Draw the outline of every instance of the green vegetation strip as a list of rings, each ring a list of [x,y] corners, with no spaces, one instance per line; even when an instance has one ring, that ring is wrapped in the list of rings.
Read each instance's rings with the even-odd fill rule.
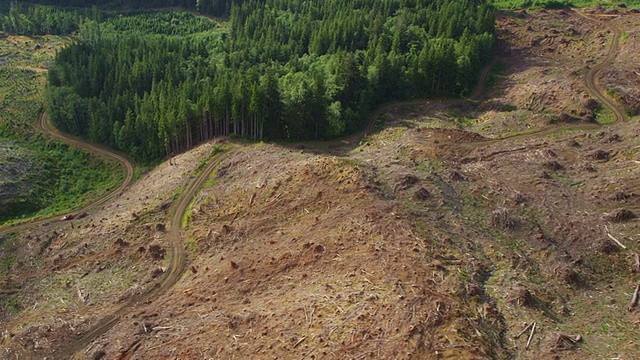
[[[63,19],[77,19],[78,41],[60,51],[49,73],[49,85],[44,98],[52,123],[62,130],[124,151],[140,162],[148,163],[185,150],[200,142],[220,135],[272,140],[329,139],[355,132],[365,126],[372,110],[389,101],[438,96],[462,96],[470,93],[484,64],[492,57],[495,38],[493,7],[484,1],[422,0],[408,2],[379,0],[330,0],[318,2],[291,0],[203,1],[188,9],[228,18],[224,23],[186,12],[130,12],[122,14],[24,5],[11,8],[6,30],[27,34],[39,31],[14,20],[20,18],[58,28],[54,14]],[[76,5],[76,1],[56,1],[60,5]],[[52,15],[43,19],[35,15],[48,12]],[[156,7],[169,3],[165,1],[155,1]],[[134,8],[143,4],[134,1],[130,6]]]
[[[0,39],[0,54],[7,54],[7,64],[0,68],[0,224],[6,224],[31,216],[47,216],[79,207],[98,197],[119,183],[124,175],[119,165],[93,157],[87,153],[44,137],[36,130],[38,117],[43,107],[40,94],[44,81],[44,73],[23,67],[23,63],[43,67],[47,57],[33,57],[36,41],[47,46],[61,46],[64,42],[53,38],[36,40],[25,38],[12,41],[8,36]],[[54,54],[53,50],[42,49],[52,58]]]

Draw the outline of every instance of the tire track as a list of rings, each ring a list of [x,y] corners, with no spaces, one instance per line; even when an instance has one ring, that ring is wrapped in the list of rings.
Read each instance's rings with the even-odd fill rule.
[[[164,293],[176,284],[186,269],[186,254],[181,234],[183,217],[188,207],[200,188],[206,181],[215,168],[226,158],[237,151],[231,150],[212,159],[202,172],[191,182],[180,196],[175,208],[175,212],[170,222],[167,238],[171,245],[171,260],[170,267],[161,280],[141,293],[132,297],[112,314],[107,316],[98,322],[80,337],[70,340],[67,345],[52,356],[56,359],[66,359],[71,358],[78,352],[114,326],[122,317],[135,309],[138,305]],[[99,206],[112,198],[129,185],[133,175],[133,165],[124,157],[95,145],[85,143],[81,140],[61,133],[51,128],[44,113],[41,116],[40,125],[45,132],[75,146],[92,151],[117,160],[127,168],[128,177],[120,187],[102,198],[79,211]],[[604,24],[613,30],[613,39],[605,61],[589,70],[585,80],[586,85],[590,93],[601,101],[615,113],[617,122],[625,121],[625,117],[619,107],[599,92],[595,84],[595,78],[601,70],[612,64],[618,50],[621,33],[620,29]],[[467,150],[505,140],[534,138],[569,129],[590,129],[602,127],[596,124],[586,124],[582,125],[571,125],[545,129],[525,134],[520,134],[497,139],[492,139],[456,145],[460,148]],[[414,100],[405,102],[396,102],[383,105],[371,115],[369,125],[361,132],[340,142],[351,142],[355,139],[360,138],[371,130],[377,118],[394,107],[400,107],[423,104],[431,100]],[[467,99],[452,100],[452,104],[463,101],[476,100],[484,93],[484,84],[491,68],[495,63],[495,58],[482,72],[476,88],[471,96]],[[16,231],[49,221],[52,217],[12,227],[9,231]],[[596,20],[576,11],[580,15],[592,21],[604,22]]]
[[[121,164],[126,171],[125,179],[119,186],[98,199],[83,207],[73,211],[81,213],[94,209],[106,203],[115,197],[129,186],[133,179],[135,171],[135,165],[127,156],[99,145],[88,143],[77,137],[63,133],[52,126],[45,111],[42,111],[39,117],[38,124],[41,131],[50,136],[59,139],[67,144],[92,153],[104,158],[115,161]],[[61,214],[57,214],[43,218],[30,220],[24,223],[13,225],[0,227],[0,236],[13,232],[17,232],[36,227],[41,226],[48,222],[56,220]],[[72,209],[70,209],[64,213],[72,211]]]
[[[572,12],[589,20],[597,22],[609,28],[613,31],[613,36],[607,52],[607,56],[603,62],[591,68],[585,77],[585,85],[590,94],[598,99],[614,113],[616,117],[615,123],[627,121],[624,113],[618,105],[602,94],[595,83],[596,76],[605,68],[611,66],[616,57],[619,47],[619,42],[622,32],[619,28],[611,24],[590,17],[576,9],[572,9]],[[564,131],[591,130],[602,128],[604,125],[597,123],[586,123],[582,124],[568,124],[560,126],[545,128],[538,130],[521,134],[512,135],[494,139],[486,139],[477,141],[458,144],[447,144],[440,146],[448,151],[456,152],[462,156],[477,148],[483,147],[501,142],[507,140],[522,140],[533,139],[552,134]]]
[[[626,117],[620,107],[602,93],[598,89],[595,83],[596,78],[604,68],[611,66],[615,58],[619,48],[619,41],[622,35],[621,29],[614,25],[598,19],[591,18],[577,9],[573,9],[575,13],[584,18],[598,23],[612,30],[613,34],[611,44],[607,55],[604,61],[598,65],[589,69],[585,79],[586,85],[591,96],[595,97],[607,106],[616,116],[616,122],[622,122],[626,120]]]
[[[234,149],[215,156],[207,165],[198,176],[191,181],[179,197],[175,207],[175,211],[169,223],[169,230],[165,238],[170,242],[171,250],[171,258],[169,267],[160,281],[145,289],[142,293],[135,295],[118,308],[114,313],[107,316],[100,320],[82,335],[69,341],[66,346],[53,354],[53,359],[71,359],[78,352],[116,325],[123,316],[132,312],[140,305],[160,296],[175,285],[186,270],[186,253],[182,237],[182,221],[189,205],[193,200],[202,186],[223,160],[238,151]]]

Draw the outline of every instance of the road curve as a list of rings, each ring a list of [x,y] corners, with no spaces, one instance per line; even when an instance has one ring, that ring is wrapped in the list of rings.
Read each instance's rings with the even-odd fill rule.
[[[68,340],[67,345],[52,355],[56,359],[66,359],[73,358],[75,354],[114,326],[120,319],[124,315],[131,312],[137,305],[160,295],[176,284],[186,269],[186,254],[181,232],[182,228],[182,220],[188,207],[200,188],[219,164],[236,150],[232,150],[213,158],[201,173],[190,182],[179,198],[175,206],[174,214],[169,224],[169,231],[166,235],[171,247],[171,258],[169,268],[161,280],[148,288],[142,293],[132,297],[112,314],[100,320],[86,332],[77,338]],[[589,71],[585,80],[590,93],[601,101],[616,114],[617,122],[625,119],[624,115],[616,105],[599,92],[595,84],[595,77],[604,68],[611,65],[616,55],[621,31],[612,26],[613,32],[613,38],[606,60]],[[40,122],[42,129],[53,136],[61,138],[73,145],[103,154],[120,162],[127,168],[127,173],[133,173],[133,167],[126,158],[114,153],[105,153],[103,148],[85,143],[78,139],[62,134],[51,128],[43,112]],[[378,108],[371,116],[369,125],[361,132],[340,141],[350,143],[368,133],[374,125],[377,118],[393,107],[409,106],[421,104],[433,100],[412,100],[412,101],[388,103]],[[525,134],[467,144],[482,146],[492,142],[516,138],[535,137],[569,128],[593,128],[599,126],[594,124],[579,125],[556,127]],[[475,100],[483,93],[483,85],[491,68],[495,63],[495,58],[483,71],[479,79],[477,88],[467,100],[459,99],[452,102]],[[94,207],[107,201],[127,186],[131,179],[128,175],[126,180],[122,186],[112,192],[86,208]],[[24,225],[31,226],[38,222],[44,222],[51,219],[44,219]],[[597,21],[581,13],[577,13],[593,21]],[[20,225],[10,229],[19,230]]]
[[[611,65],[616,57],[619,47],[619,41],[622,31],[614,25],[592,18],[582,13],[576,9],[571,9],[577,14],[591,21],[595,21],[610,28],[613,32],[612,39],[605,60],[601,63],[589,70],[585,78],[585,85],[591,95],[599,100],[615,114],[617,123],[627,120],[624,114],[620,107],[600,92],[595,84],[595,79],[601,70]],[[441,146],[460,153],[467,153],[474,149],[506,140],[521,140],[540,137],[546,135],[568,130],[591,130],[600,128],[604,125],[597,123],[582,123],[578,124],[567,124],[560,126],[549,127],[525,133],[507,136],[494,139],[484,139],[476,141],[458,144],[445,144]],[[474,97],[479,96],[480,83],[474,93]]]
[[[105,147],[94,144],[88,143],[79,138],[61,132],[52,126],[47,115],[43,110],[39,120],[39,124],[42,131],[67,143],[76,147],[119,162],[126,169],[126,175],[124,180],[118,187],[107,194],[88,205],[78,210],[80,212],[100,206],[112,199],[119,193],[128,187],[134,177],[135,167],[132,161],[125,155],[109,149]]]
[[[186,270],[186,253],[182,236],[182,221],[187,209],[199,190],[222,161],[233,154],[236,150],[231,150],[215,156],[199,174],[191,180],[179,197],[174,208],[174,212],[169,224],[169,229],[165,236],[171,246],[170,263],[167,270],[159,281],[148,287],[143,292],[132,297],[113,313],[100,320],[83,334],[76,338],[69,340],[66,345],[52,355],[54,359],[71,359],[77,353],[110,329],[125,315],[134,310],[136,306],[156,298],[175,285]]]
[[[611,66],[615,58],[619,48],[619,40],[623,32],[616,26],[607,22],[592,18],[583,13],[577,9],[573,9],[575,13],[591,21],[597,22],[609,28],[613,33],[612,40],[605,60],[600,64],[589,69],[585,79],[586,85],[591,96],[595,97],[607,106],[616,115],[616,122],[622,122],[626,120],[625,114],[620,108],[620,107],[599,91],[595,83],[595,79],[600,72],[605,68]]]
[[[129,186],[133,179],[135,170],[134,162],[125,155],[99,145],[88,143],[79,138],[69,134],[63,133],[52,126],[45,111],[41,111],[38,123],[41,131],[50,136],[58,139],[70,145],[92,153],[107,159],[114,160],[120,163],[126,171],[125,179],[119,186],[103,196],[89,204],[81,208],[73,211],[80,213],[89,211],[96,208],[106,203]],[[0,236],[8,233],[21,231],[30,228],[36,227],[57,219],[60,214],[44,218],[36,219],[14,225],[4,226],[0,227]]]
[[[175,206],[174,213],[170,221],[166,237],[171,247],[171,259],[168,269],[160,281],[154,284],[141,293],[131,298],[114,312],[100,320],[83,334],[74,339],[70,339],[65,346],[52,355],[54,359],[71,359],[80,351],[92,342],[115,326],[122,317],[134,310],[137,305],[158,297],[176,284],[185,271],[186,267],[186,253],[182,236],[182,221],[189,205],[193,200],[199,190],[222,161],[237,151],[233,149],[213,158],[196,178],[192,180],[181,194]],[[396,105],[405,106],[411,104],[419,104],[429,100],[416,100],[399,104],[391,103],[381,107],[370,116],[369,130],[374,124],[376,119],[383,113]],[[483,71],[479,79],[479,84],[471,98],[476,98],[480,95],[482,86],[491,68],[495,63],[495,58]],[[349,138],[350,142],[356,137],[361,137],[368,132],[365,130]]]

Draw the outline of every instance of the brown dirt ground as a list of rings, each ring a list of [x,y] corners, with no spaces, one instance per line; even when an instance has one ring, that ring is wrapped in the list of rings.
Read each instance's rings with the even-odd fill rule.
[[[267,358],[520,359],[634,358],[640,351],[638,310],[626,311],[640,275],[632,272],[634,257],[640,250],[640,228],[629,212],[640,215],[640,126],[637,118],[599,128],[581,126],[595,119],[611,120],[585,106],[589,96],[583,79],[588,69],[605,58],[612,32],[598,22],[589,22],[568,10],[503,13],[499,18],[500,59],[485,97],[478,102],[434,101],[388,109],[383,127],[362,139],[358,145],[335,149],[267,144],[236,144],[237,153],[224,161],[188,210],[184,235],[189,267],[177,285],[154,301],[139,305],[75,357],[99,359],[142,359]],[[56,223],[5,239],[14,243],[21,259],[3,279],[2,289],[16,289],[0,312],[1,356],[15,359],[24,348],[42,357],[53,353],[73,334],[80,333],[154,280],[169,263],[161,250],[169,248],[156,224],[166,224],[172,208],[163,209],[214,147],[209,143],[176,158],[177,165],[163,164],[147,173],[112,204],[73,223]],[[638,105],[631,94],[638,89],[635,73],[639,14],[606,18],[625,32],[615,64],[601,73],[597,82],[628,108]],[[575,123],[575,129],[524,134],[540,128],[558,128],[566,122]],[[529,331],[517,338],[526,323],[537,323],[528,348]],[[579,343],[557,341],[560,334],[583,337]],[[500,141],[487,140],[517,134]],[[626,249],[610,240],[615,237]]]

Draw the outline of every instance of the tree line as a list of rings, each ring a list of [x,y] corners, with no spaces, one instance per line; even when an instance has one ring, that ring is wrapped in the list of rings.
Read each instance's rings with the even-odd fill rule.
[[[234,135],[257,139],[325,139],[352,132],[361,127],[374,107],[386,101],[437,96],[459,96],[471,92],[481,68],[491,57],[495,36],[493,8],[483,0],[337,0],[315,1],[291,0],[248,0],[222,3],[229,5],[229,21],[221,29],[208,19],[183,12],[147,13],[92,18],[81,23],[78,42],[60,51],[49,73],[49,84],[45,97],[50,118],[60,129],[118,148],[145,162],[184,150],[201,141],[220,135]],[[219,2],[195,1],[196,7]]]
[[[87,8],[96,7],[106,10],[135,10],[146,9],[169,8],[181,7],[185,10],[194,11],[204,14],[218,16],[229,16],[232,4],[241,4],[244,0],[113,0],[109,1],[101,0],[30,0],[29,3],[59,7],[76,8]],[[12,0],[13,4],[19,1]]]
[[[43,35],[47,34],[58,35],[67,35],[77,31],[83,20],[91,14],[91,9],[77,10],[73,11],[60,9],[52,6],[36,6],[26,5],[16,1],[0,3],[0,30],[10,33],[24,35]]]

